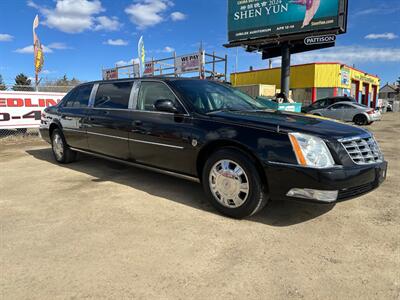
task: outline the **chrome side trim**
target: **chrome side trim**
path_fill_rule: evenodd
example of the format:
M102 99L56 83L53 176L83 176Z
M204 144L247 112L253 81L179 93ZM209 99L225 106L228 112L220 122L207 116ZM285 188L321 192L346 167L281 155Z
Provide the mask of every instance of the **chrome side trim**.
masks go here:
M115 158L109 157L108 156L95 153L71 147L72 150L90 155L108 160L113 161L131 166L163 174L168 175L187 180L198 183L200 183L200 182L199 178L192 176L182 174L157 168L144 165L127 161Z
M87 131L89 132L86 133L94 135L101 136L118 139L135 142L146 144L148 144L165 147L177 149L184 149L184 147L180 146L173 145L160 143L153 142L147 141L142 140L132 139L121 137L104 134L91 132ZM80 131L77 132L85 133L86 132ZM78 131L76 130L70 130L72 131ZM71 129L67 129L69 130Z
M130 140L127 138L121 137L104 134L91 132L87 131L89 132L86 133L99 136L109 137L112 138L126 140Z
M129 141L141 143L145 144L149 144L154 145L166 147L180 149L184 149L184 147L172 145L159 143L146 141L134 139L129 139Z
M63 127L63 130L66 131L70 131L75 132L82 133L86 134L86 131L80 130L69 128L67 128Z

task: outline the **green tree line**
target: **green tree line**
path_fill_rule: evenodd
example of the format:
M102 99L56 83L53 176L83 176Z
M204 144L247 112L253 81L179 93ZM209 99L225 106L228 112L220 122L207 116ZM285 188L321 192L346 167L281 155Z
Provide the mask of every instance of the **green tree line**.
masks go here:
M40 91L58 91L63 92L67 91L72 87L80 84L80 80L74 78L70 79L65 75L59 79L51 80L46 80L39 85ZM31 80L25 74L21 73L15 76L13 87L12 85L12 90L17 91L34 91L35 89L33 85ZM2 75L0 73L0 90L6 90L7 88L4 82Z

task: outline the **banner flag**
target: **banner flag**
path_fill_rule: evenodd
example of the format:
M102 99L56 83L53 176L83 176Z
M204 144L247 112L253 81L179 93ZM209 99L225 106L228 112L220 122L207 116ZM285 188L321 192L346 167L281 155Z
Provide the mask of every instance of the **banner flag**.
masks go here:
M37 14L33 22L33 34L34 54L34 61L35 73L38 74L42 69L44 62L43 51L42 46L39 39L38 38L36 33L35 30L39 25L39 18Z
M143 36L141 36L138 43L138 53L140 64L140 71L141 75L143 75L145 64L145 52Z

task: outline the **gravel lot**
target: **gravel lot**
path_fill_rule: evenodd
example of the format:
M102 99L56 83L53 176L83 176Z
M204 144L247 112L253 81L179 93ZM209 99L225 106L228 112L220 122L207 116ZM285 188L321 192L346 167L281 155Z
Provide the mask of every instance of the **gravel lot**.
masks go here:
M333 205L319 205L294 202L273 202L258 215L247 220L237 221L218 215L206 201L200 185L87 156L75 163L63 166L55 164L48 145L36 139L0 143L0 273L0 288L3 299L115 298L222 299L400 299L400 198L398 190L400 182L400 114L387 113L382 121L368 127L374 132L389 163L388 178L378 190L359 198Z

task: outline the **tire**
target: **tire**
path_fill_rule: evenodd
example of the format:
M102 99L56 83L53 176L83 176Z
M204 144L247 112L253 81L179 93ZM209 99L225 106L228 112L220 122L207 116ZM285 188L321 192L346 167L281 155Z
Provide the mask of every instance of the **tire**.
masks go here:
M359 114L355 116L353 120L356 125L366 125L368 124L368 120L366 116L362 114Z
M62 133L59 129L54 129L51 136L51 142L53 155L56 161L60 163L65 164L70 163L76 160L77 153L69 148Z
M263 182L252 158L241 151L233 148L224 148L213 153L206 162L203 169L202 182L205 192L214 208L221 213L232 218L241 219L252 215L258 212L267 204L268 198L264 192L265 185ZM235 169L237 173L233 172Z

